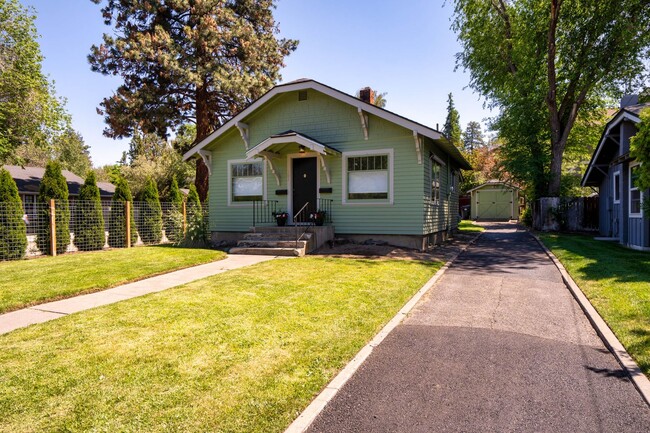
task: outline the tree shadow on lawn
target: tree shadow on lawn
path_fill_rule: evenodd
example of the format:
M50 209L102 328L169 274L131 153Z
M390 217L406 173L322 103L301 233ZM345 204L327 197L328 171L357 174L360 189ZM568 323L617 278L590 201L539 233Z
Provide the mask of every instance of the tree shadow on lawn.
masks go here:
M576 267L575 271L579 272L581 278L597 281L610 278L619 283L647 283L650 290L650 253L633 250L618 244L596 240L586 235L544 235L544 242L552 249L559 249L571 255L569 258L558 252L561 259L568 268L572 267L572 261L584 259L588 261L585 265Z

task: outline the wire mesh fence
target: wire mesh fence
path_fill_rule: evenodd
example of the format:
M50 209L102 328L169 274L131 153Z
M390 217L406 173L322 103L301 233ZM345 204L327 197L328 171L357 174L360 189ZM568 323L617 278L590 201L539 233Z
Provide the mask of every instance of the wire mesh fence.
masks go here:
M208 216L207 207L194 206L174 203L120 202L105 201L101 202L71 200L69 201L53 201L49 203L35 202L19 204L13 203L0 203L0 260L14 260L41 255L54 255L80 251L93 251L111 248L127 248L133 246L167 244L180 244L190 246L206 245L208 241Z

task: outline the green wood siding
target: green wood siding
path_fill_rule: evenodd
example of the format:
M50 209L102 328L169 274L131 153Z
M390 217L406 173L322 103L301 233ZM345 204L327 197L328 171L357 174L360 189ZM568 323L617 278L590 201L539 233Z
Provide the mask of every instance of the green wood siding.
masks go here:
M451 229L457 228L458 224L458 184L454 190L451 189L451 183L453 171L459 171L451 162L445 154L439 150L433 141L427 140L425 144L426 151L423 155L424 182L423 187L424 194L423 199L423 211L424 219L423 224L424 234L428 234ZM436 204L430 199L431 183L431 155L432 153L446 164L442 166L440 180L440 203Z
M423 164L418 164L412 131L369 114L369 140L364 140L363 131L357 109L313 90L308 90L308 100L298 102L298 92L283 93L243 120L249 125L250 147L254 146L272 135L293 130L330 146L342 152L393 149L393 204L342 204L343 180L343 157L326 156L325 160L330 172L331 182L327 182L324 170L319 166L320 188L332 188L332 193L320 193L320 198L333 200L332 209L333 224L338 234L392 234L423 235L446 228L449 215L450 204L446 203L439 209L432 210L425 206L425 196L428 190L425 177L429 151L423 151ZM212 151L212 174L210 178L210 230L215 231L247 231L252 224L252 211L250 206L228 206L228 160L245 159L244 143L237 129L233 128L206 148ZM276 196L277 189L288 189L288 169L290 162L286 154L298 154L297 144L288 144L281 148L281 157L274 160L274 167L280 179L280 186L267 166L265 180L267 200L279 200L279 210L288 210L288 195ZM443 198L448 202L448 166L443 169ZM457 209L457 191L452 196L451 209ZM434 143L425 140L425 149L433 149ZM442 152L436 151L441 159L447 161L447 157ZM453 217L452 226L458 223Z

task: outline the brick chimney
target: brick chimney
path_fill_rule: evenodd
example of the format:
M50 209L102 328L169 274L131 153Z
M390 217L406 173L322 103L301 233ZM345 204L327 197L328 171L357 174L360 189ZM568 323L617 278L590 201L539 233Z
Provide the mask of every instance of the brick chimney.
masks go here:
M374 103L374 94L373 90L369 87L365 87L359 91L359 98L363 101L367 103L372 104Z

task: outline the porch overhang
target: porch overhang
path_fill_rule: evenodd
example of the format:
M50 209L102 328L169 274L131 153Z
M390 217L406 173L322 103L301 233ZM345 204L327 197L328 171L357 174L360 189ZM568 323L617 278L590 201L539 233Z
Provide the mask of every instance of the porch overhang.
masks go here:
M279 155L278 149L287 144L296 144L324 156L326 155L341 156L341 152L334 148L325 144L319 142L314 139L294 131L288 131L283 133L271 136L250 149L246 153L247 159L258 157L266 157L274 155Z

